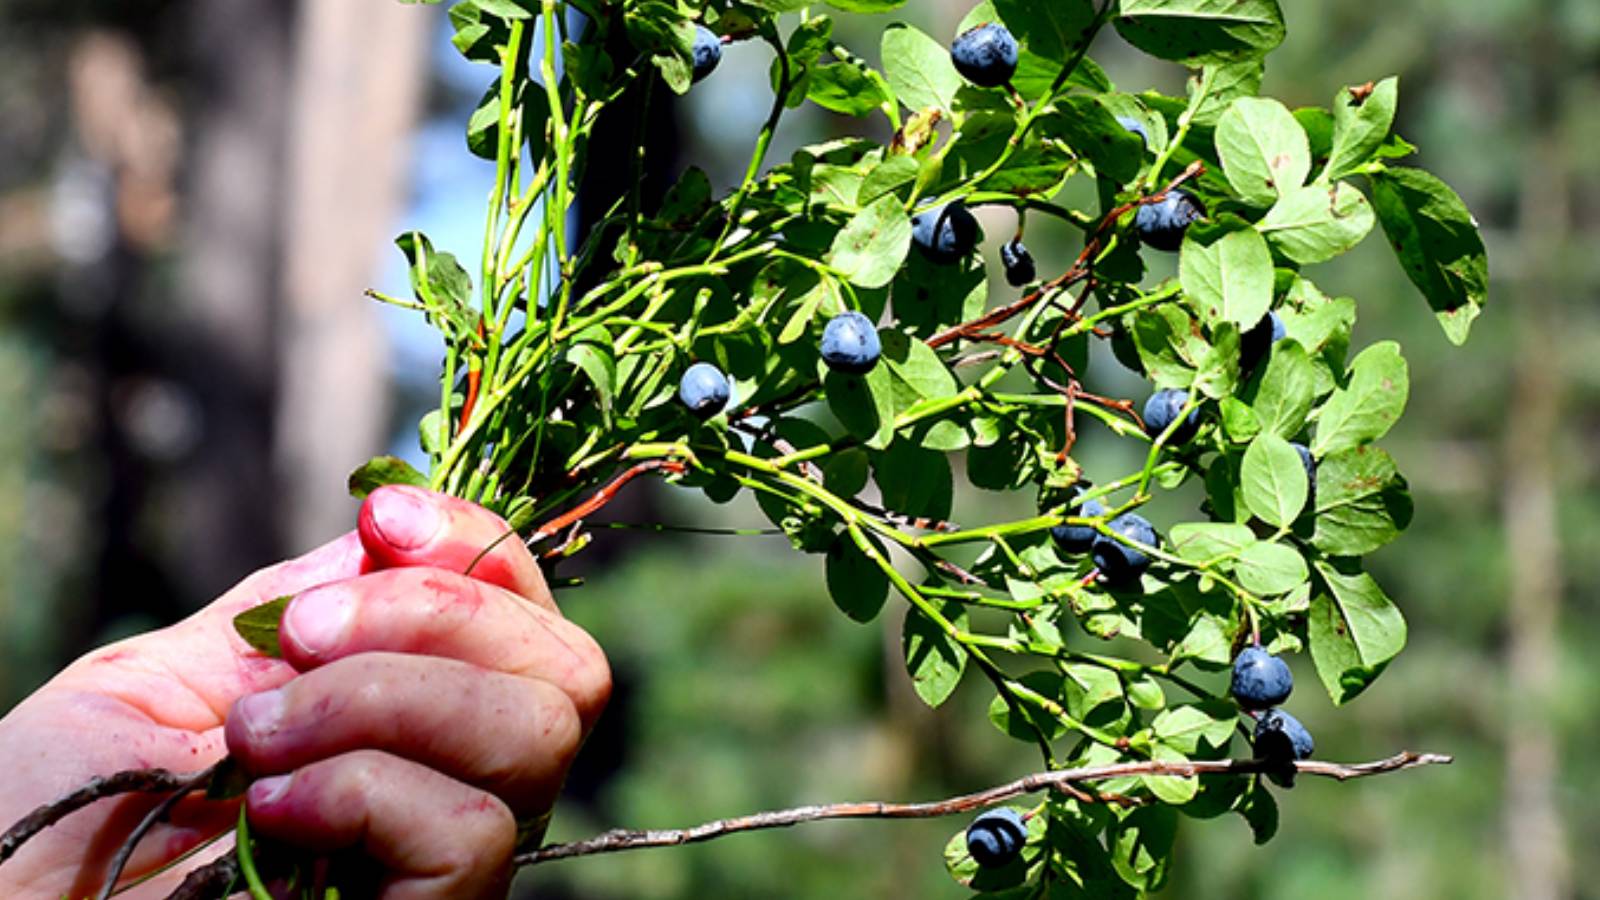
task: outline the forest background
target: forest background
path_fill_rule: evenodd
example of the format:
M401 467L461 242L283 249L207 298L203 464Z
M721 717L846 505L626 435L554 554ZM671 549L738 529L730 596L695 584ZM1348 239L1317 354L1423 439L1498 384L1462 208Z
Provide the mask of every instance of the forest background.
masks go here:
M413 226L472 259L493 167L467 154L460 127L491 76L451 51L442 9L375 0L0 0L0 711L88 647L183 616L256 567L308 548L348 527L356 506L342 491L346 473L378 450L416 456L415 422L437 387L438 345L425 328L361 298L367 286L405 293L404 261L388 241ZM1184 822L1170 899L1382 897L1547 900L1600 896L1599 810L1588 794L1600 775L1600 653L1600 453L1600 189L1600 5L1590 0L1424 0L1375 8L1352 0L1294 0L1287 43L1270 58L1264 91L1294 105L1325 104L1340 87L1398 74L1403 87L1396 129L1424 149L1419 161L1459 190L1484 228L1492 263L1491 303L1466 348L1450 348L1376 238L1318 275L1327 292L1366 297L1354 343L1398 336L1412 364L1410 411L1386 441L1417 498L1413 527L1369 563L1410 620L1410 646L1372 691L1340 711L1312 691L1298 708L1326 759L1371 759L1401 748L1454 753L1454 767L1350 785L1308 780L1284 797L1278 838L1255 848L1242 821ZM615 825L662 827L824 799L942 797L1027 772L1028 750L987 725L981 687L929 712L908 690L892 617L860 627L834 613L815 561L793 554L784 538L701 537L618 527L602 530L582 565L588 584L557 599L609 649L619 688L574 776L551 837L570 838ZM539 898L960 897L937 856L956 821L827 823L689 847L549 865L524 873L518 889ZM766 48L734 45L717 76L652 116L653 177L669 181L693 161L722 188L737 182L748 142L767 112ZM763 527L752 502L714 508L695 494L652 483L607 510L614 523ZM1109 31L1093 51L1120 87L1181 93L1182 69L1128 52ZM850 125L810 106L784 121L772 158ZM892 16L950 35L967 0L917 0ZM1047 271L1075 257L1074 235L1033 228L1028 243ZM1031 497L973 493L956 501L982 519L1022 514ZM1094 371L1100 391L1119 397L1144 390L1107 358ZM882 18L864 17L835 34L869 59ZM1091 469L1124 450L1083 444ZM1011 228L997 217L987 230L996 244Z

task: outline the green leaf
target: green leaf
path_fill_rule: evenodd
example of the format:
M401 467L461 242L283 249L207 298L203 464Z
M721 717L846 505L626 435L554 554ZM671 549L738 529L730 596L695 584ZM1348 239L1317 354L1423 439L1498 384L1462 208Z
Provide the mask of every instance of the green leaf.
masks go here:
M357 499L363 499L376 489L385 485L400 484L428 488L428 478L402 459L389 454L373 458L352 472L347 483L350 494Z
M1299 342L1290 337L1274 343L1250 404L1262 429L1287 439L1295 436L1301 431L1316 400L1317 376L1309 355Z
M1279 821L1279 811L1275 799L1263 780L1256 779L1236 809L1251 827L1254 841L1258 846L1267 843L1277 832Z
M853 620L864 623L873 620L884 605L890 584L887 573L858 546L848 532L839 533L828 547L825 564L825 580L831 597L838 608ZM866 540L874 545L880 555L884 552L871 535L862 535Z
M1023 717L1018 719L1005 696L997 695L990 703L988 714L990 720L1002 733L1019 740L1033 742L1040 733L1052 741L1066 733L1067 726L1054 715L1026 701L1017 701ZM1036 693L1059 702L1063 692L1063 675L1048 671L1029 672L1016 680Z
M827 0L828 5L846 12L865 13L869 14L893 11L905 5L906 0Z
M278 638L282 616L294 596L284 595L245 611L234 617L233 624L236 632L253 648L264 655L273 658L281 658L281 651Z
M831 454L823 465L824 486L831 492L839 496L847 498L855 496L865 487L870 477L870 460L868 454L859 448L850 448Z
M1382 671L1404 646L1407 634L1405 619L1372 578L1355 567L1354 562L1319 561L1315 566L1324 584L1311 601L1308 630L1312 658L1321 679L1335 705L1342 705L1360 694Z
M1269 309L1273 298L1274 274L1271 254L1263 237L1251 228L1243 227L1215 236L1214 232L1190 230L1183 242L1180 255L1180 280L1184 292L1197 303L1203 319L1209 324L1230 320L1246 330L1255 325Z
M871 288L886 287L894 278L909 250L912 230L909 217L900 199L890 193L878 199L855 215L836 237L827 258L828 264L856 286Z
M472 0L476 5L492 15L506 19L526 19L535 15L534 11L516 0Z
M1143 807L1128 813L1115 824L1108 835L1114 865L1119 875L1130 885L1142 891L1154 892L1164 884L1172 858L1172 849L1177 829L1177 812L1171 807L1163 804Z
M692 82L692 49L696 34L694 24L673 5L659 0L645 0L643 2L626 6L623 12L624 24L630 42L641 52L648 56L660 72L664 82L677 94L686 94Z
M1215 145L1229 184L1250 205L1262 208L1271 207L1282 196L1304 185L1311 169L1311 156L1306 132L1288 109L1277 100L1244 96L1234 101L1219 118L1215 134Z
M1197 776L1145 775L1139 779L1159 801L1166 804L1181 805L1192 801L1199 792L1200 784ZM1184 753L1165 743L1158 743L1152 748L1151 760L1176 763L1188 762L1188 758Z
M1215 63L1226 63L1262 56L1282 42L1285 34L1283 15L1276 0L1122 0L1115 26L1125 40L1148 54L1194 67Z
M1488 297L1488 261L1478 226L1460 197L1446 184L1428 172L1410 168L1388 168L1372 176L1372 188L1378 218L1408 277L1422 292L1451 342L1462 345Z
M898 439L873 463L874 478L880 489L884 507L908 516L943 520L950 515L953 495L953 480L948 456L943 453L925 449L908 440Z
M1204 701L1176 706L1157 715L1151 724L1152 733L1160 743L1174 749L1187 756L1198 758L1215 758L1226 751L1238 722L1238 711L1228 702Z
M896 97L913 112L932 107L947 111L952 111L956 93L965 83L951 62L948 48L914 27L900 23L893 23L883 33L881 49L885 74Z
M1406 483L1389 454L1372 445L1345 449L1320 460L1317 467L1316 520L1312 542L1320 551L1335 556L1357 556L1369 553L1393 540L1412 521L1413 505Z
M472 290L471 278L453 254L436 252L427 236L415 231L408 231L396 238L395 242L409 261L411 284L418 299L426 309L430 320L449 336L459 337L475 330L477 317L470 305Z
M1284 195L1257 225L1275 249L1288 259L1301 264L1319 263L1344 253L1357 245L1373 227L1374 219L1372 207L1361 192L1347 183L1341 182L1331 185L1312 185L1299 188Z
M1131 182L1138 175L1145 157L1144 142L1123 127L1101 97L1089 95L1070 95L1055 102L1055 111L1041 117L1039 125L1045 135L1062 139L1078 154L1090 161L1096 172L1120 184Z
M899 193L901 188L906 188L913 184L920 170L920 162L912 155L893 155L871 169L862 181L857 194L857 203L864 206L892 193Z
M1032 0L994 0L994 8L1009 31L1033 53L1062 65L1080 51L1095 18L1094 4L1088 0L1052 0L1042 3Z
M829 408L850 434L875 448L885 447L892 437L895 414L892 376L887 365L880 364L864 375L848 374L829 370L824 377L823 386Z
M603 422L609 426L613 399L617 385L617 369L609 332L602 326L596 325L584 331L566 351L566 359L584 373L594 387L595 395L598 400Z
M981 181L977 186L978 190L1016 195L1021 197L1054 195L1074 168L1074 161L1071 155L1054 143L1044 144L1029 142L1013 154L1004 166Z
M1358 446L1381 438L1401 415L1407 400L1409 388L1408 368L1396 342L1384 341L1368 347L1353 360L1348 387L1334 391L1318 413L1316 435L1311 449L1316 457L1321 458L1345 449Z
M1171 528L1168 536L1174 552L1185 559L1197 562L1205 562L1228 555L1236 555L1245 548L1256 543L1257 539L1249 526L1237 523L1181 523Z
M1322 182L1334 181L1359 170L1378 150L1392 127L1397 105L1398 78L1390 77L1378 83L1364 99L1357 103L1349 87L1340 90L1333 104L1334 130L1328 165L1318 180Z
M1264 596L1273 596L1286 593L1305 583L1310 573L1303 557L1294 548L1281 544L1262 541L1249 546L1239 557L1235 569L1240 584L1248 590Z
M1288 442L1275 434L1265 433L1252 440L1244 455L1241 472L1241 486L1245 504L1252 514L1272 526L1283 527L1293 522L1306 503L1309 487L1301 458Z
M807 97L816 104L835 113L856 117L866 116L882 108L884 104L895 102L885 82L876 77L863 61L852 58L841 62L814 67L811 71L807 89Z
M937 708L948 699L959 684L967 662L968 654L962 646L946 634L944 630L916 607L908 608L903 628L902 647L914 689L920 698L931 707ZM947 601L937 611L960 629L967 629L968 616L964 605L956 601Z

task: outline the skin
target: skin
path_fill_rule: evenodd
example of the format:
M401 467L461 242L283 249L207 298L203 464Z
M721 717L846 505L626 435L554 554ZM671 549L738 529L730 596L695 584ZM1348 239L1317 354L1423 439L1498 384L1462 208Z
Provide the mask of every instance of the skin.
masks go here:
M152 766L183 772L200 770L231 752L255 779L245 798L253 833L314 851L364 857L376 895L387 900L505 897L518 822L548 813L577 749L610 695L610 671L598 644L560 615L532 557L518 539L502 540L465 576L472 559L508 530L503 520L476 506L405 486L374 491L361 508L356 530L304 556L255 573L204 609L178 624L103 647L76 661L0 720L0 828L98 775ZM0 897L52 898L92 895L124 835L159 799L132 794L100 801L35 837L0 869ZM179 804L168 822L153 829L130 860L124 879L147 873L233 824L240 800L214 803L196 795ZM285 594L293 595L279 636L284 660L263 657L234 634L233 616ZM232 846L229 839L122 897L163 897L194 867Z

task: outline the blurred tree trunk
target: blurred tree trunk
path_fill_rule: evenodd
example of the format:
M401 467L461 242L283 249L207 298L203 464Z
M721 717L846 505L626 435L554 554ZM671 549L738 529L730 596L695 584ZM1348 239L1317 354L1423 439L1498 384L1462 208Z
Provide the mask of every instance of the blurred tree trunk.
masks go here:
M194 343L176 357L185 361L185 383L199 399L204 432L200 452L193 454L174 486L176 545L192 551L168 562L194 602L202 602L260 565L282 555L283 546L277 513L282 504L272 474L273 399L276 391L275 302L280 287L278 245L284 191L283 146L288 115L289 65L295 4L262 0L214 0L190 17L189 126L192 136L187 153L180 287Z
M384 446L388 395L385 338L373 306L361 293L371 283L378 247L393 226L403 195L407 141L421 101L428 29L437 19L416 6L384 3L305 3L297 29L288 147L287 200L282 232L283 318L277 361L282 370L274 454L286 512L285 537L297 552L351 527L353 505L343 489L348 473Z
M1564 900L1573 896L1568 840L1557 798L1557 782L1561 768L1553 711L1559 686L1559 619L1564 585L1556 500L1558 486L1554 447L1561 429L1562 401L1561 367L1549 356L1549 335L1560 330L1548 300L1562 289L1560 250L1573 218L1568 200L1570 166L1561 144L1557 113L1564 72L1549 62L1532 66L1541 82L1534 87L1547 124L1530 142L1520 196L1514 326L1517 332L1512 394L1505 423L1502 466L1503 520L1509 570L1507 677L1506 799L1503 825L1507 850L1506 896L1524 900ZM1533 53L1536 58L1561 58L1554 39Z

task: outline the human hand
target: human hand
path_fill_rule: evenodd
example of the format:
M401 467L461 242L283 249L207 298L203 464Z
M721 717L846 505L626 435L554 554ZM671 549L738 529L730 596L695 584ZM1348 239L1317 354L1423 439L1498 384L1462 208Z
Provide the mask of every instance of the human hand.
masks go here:
M381 866L383 898L504 896L517 820L548 811L572 757L609 695L609 667L594 640L558 614L531 554L516 540L502 540L464 576L469 564L508 530L503 521L478 507L413 488L391 487L374 492L362 507L356 530L303 557L260 571L184 622L102 648L78 660L0 720L0 761L8 786L0 795L0 826L97 776L138 768L200 770L231 752L257 780L245 796L254 833L320 852L359 849ZM131 794L98 802L36 837L0 868L0 897L51 897L92 895L122 839L158 798ZM187 798L141 844L125 869L125 879L152 872L232 825L238 802L216 802ZM284 659L270 659L250 649L231 627L237 613L284 594L293 594L279 637ZM127 895L164 897L198 861L186 861Z

